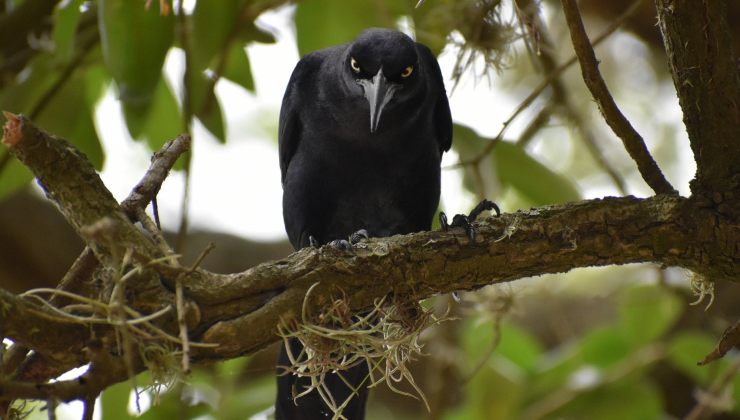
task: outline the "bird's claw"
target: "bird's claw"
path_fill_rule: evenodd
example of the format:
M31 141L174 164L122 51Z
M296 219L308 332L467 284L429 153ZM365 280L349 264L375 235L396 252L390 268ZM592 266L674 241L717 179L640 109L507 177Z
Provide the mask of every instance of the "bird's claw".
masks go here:
M448 220L446 215L444 211L441 211L439 215L439 219L440 225L443 231L447 231L449 228Z
M348 241L344 239L338 239L331 241L328 245L335 249L344 251L348 251L352 249L352 244Z
M349 243L353 245L358 243L369 238L369 235L366 229L361 229L351 234L349 239Z
M442 230L446 231L451 227L463 227L467 236L471 243L475 243L476 237L476 231L473 224L481 213L487 210L494 210L497 216L500 216L500 209L494 202L484 199L474 207L474 208L468 215L458 214L453 217L452 223L448 223L447 215L443 212L440 212L439 220Z
M496 217L500 216L500 210L497 204L487 199L483 199L482 201L478 203L474 209L472 210L468 216L468 219L470 223L474 222L480 214L484 211L488 211L493 210L496 212Z
M329 243L330 246L338 250L347 251L352 250L352 246L370 237L366 229L360 229L349 236L348 240L344 239L337 239L330 242Z

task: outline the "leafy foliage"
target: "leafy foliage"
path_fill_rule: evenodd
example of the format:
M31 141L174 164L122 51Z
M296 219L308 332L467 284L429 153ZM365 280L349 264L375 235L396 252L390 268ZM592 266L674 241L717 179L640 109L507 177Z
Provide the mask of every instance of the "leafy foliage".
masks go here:
M475 313L454 324L451 349L434 355L454 366L458 382L420 383L421 388L462 389L460 398L432 414L434 418L473 419L547 418L654 419L685 414L670 411L676 399L692 403L695 391L708 388L733 362L725 359L704 368L696 365L713 346L726 317L692 311L686 289L652 281L652 267L628 271L598 270L599 289L575 284L550 293L549 284L566 282L563 276L513 294L523 314L538 312L535 298L573 302L539 317L526 318L514 310L496 327L486 314ZM282 5L285 1L200 0L182 17L159 9L161 3L125 0L60 1L50 17L51 26L36 46L0 56L0 109L28 115L45 129L68 139L85 153L98 170L109 157L104 155L95 121L96 105L111 87L118 97L130 135L155 150L181 132L185 124L197 119L223 144L232 136L224 116L241 111L223 108L214 88L222 77L251 92L256 88L246 47L250 43L273 43L276 37L254 22L261 12ZM516 1L512 11L499 1L428 0L418 9L415 0L305 0L295 6L295 30L300 54L349 41L368 26L407 27L434 51L458 56L453 73L464 67L469 74L500 72L496 101L508 104L526 97L547 76L543 57L551 54L563 63L570 53L556 30L522 18L530 2ZM640 191L633 165L598 119L576 73L559 76L531 107L546 117L538 124L534 114L524 114L532 125L513 127L506 137L494 137L460 123L455 125L454 152L461 163L479 158L479 162L458 168L466 194L494 196L507 209L566 202L614 189L597 158L598 150L635 191ZM222 419L246 418L270 409L275 390L272 354L258 354L196 371L185 382L163 392L139 417L148 419L191 418L207 415ZM674 134L682 130L661 120L647 130L657 133L656 159L675 174L686 170L677 158ZM127 419L131 386L124 382L106 390L101 401L103 419ZM377 390L371 408L378 416L393 412L397 419L425 416L423 405L399 401ZM29 183L33 176L14 159L0 164L0 200ZM184 91L163 77L163 63L176 54L185 54L188 68ZM605 74L619 73L621 55L603 51ZM572 141L559 126L570 123L575 113L584 125ZM663 58L648 57L640 68L643 74L663 66ZM734 378L728 388L728 399L740 402L740 379ZM641 111L654 96L624 99ZM597 299L603 303L596 316L579 307ZM656 72L649 81L660 86L667 77ZM709 320L700 328L687 322L688 318ZM616 292L602 285L618 277ZM420 361L417 372L437 371ZM145 373L136 379L141 387L150 382ZM495 340L499 342L489 358L487 350ZM740 416L737 402L727 410ZM19 2L5 2L8 13ZM498 120L492 105L487 115ZM664 380L667 371L676 384ZM183 98L188 97L190 110L184 107ZM574 312L578 322L566 317ZM557 20L546 22L555 29Z

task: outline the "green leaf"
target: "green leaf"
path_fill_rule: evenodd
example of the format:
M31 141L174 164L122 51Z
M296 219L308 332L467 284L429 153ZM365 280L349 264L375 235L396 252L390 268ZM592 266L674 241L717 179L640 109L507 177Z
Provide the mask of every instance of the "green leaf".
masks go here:
M480 136L471 128L467 126L459 124L453 124L453 141L452 145L461 160L467 160L471 159L479 153L485 146L488 140Z
M173 93L164 79L160 79L149 106L139 107L123 103L124 116L132 136L138 139L144 139L153 151L158 150L166 142L173 139L181 133L182 125L180 111Z
M223 116L220 104L215 94L214 89L215 86L211 80L207 79L204 74L199 74L192 78L191 89L193 107L195 116L200 120L210 133L214 135L219 142L225 143L226 137Z
M192 49L193 67L198 71L205 70L210 64L213 58L225 48L231 34L235 27L239 22L243 0L221 0L219 1L198 1L192 14L193 24Z
M232 419L236 419L249 418L253 415L271 406L275 401L276 383L273 375L265 375L255 380L251 380L246 384L242 384L237 387L232 392L224 393L217 411L213 413L215 418Z
M463 323L461 342L466 355L465 360L467 368L470 369L474 368L486 353L492 342L493 338L493 325L492 321L480 322L474 320L470 320Z
M85 94L85 98L88 104L94 108L96 107L106 92L112 78L102 65L99 64L86 69L84 78L86 82Z
M467 405L471 405L473 415L469 418L478 419L503 420L515 418L526 390L524 384L509 377L501 370L486 366L467 384L466 389Z
M52 37L57 56L61 58L65 62L71 59L74 48L74 44L77 27L81 16L80 7L84 0L69 0L71 1L62 2L57 5L53 13L54 25L52 31Z
M659 391L650 383L643 381L620 381L614 385L583 394L575 401L553 414L552 418L567 418L613 420L651 420L663 418L663 406Z
M653 286L640 286L626 289L620 300L619 307L620 328L622 335L634 348L641 347L656 340L668 331L681 313L683 305L680 299L671 292L664 288Z
M571 345L553 352L546 357L540 358L538 365L538 369L535 374L536 380L530 383L527 396L528 400L532 402L537 401L566 386L575 371L583 366L577 347Z
M145 9L144 2L125 0L99 0L98 16L104 60L106 65L118 85L119 99L125 104L144 108L150 101L159 82L165 57L174 40L174 16L171 12L166 16L159 15L159 1L153 1L149 10Z
M320 49L348 42L352 40L363 30L370 27L385 27L394 28L400 15L408 11L412 4L395 0L384 1L374 0L312 0L298 3L294 19L296 27L298 48L301 55Z
M678 334L671 341L669 347L669 353L668 357L671 363L679 370L694 380L697 384L705 386L709 384L711 380L716 374L718 369L727 362L721 360L705 366L696 365L716 346L715 339L710 335L700 331L686 331Z
M466 401L459 409L444 417L448 419L504 419L515 418L520 402L524 396L526 383L522 381L521 375L511 375L510 362L504 361L502 357L491 357L475 374L465 386L464 394ZM482 322L468 320L463 323L461 330L461 342L464 353L465 368L462 373L466 375L472 373L472 369L479 367L479 363L486 354L493 340L493 325L492 321ZM503 335L499 346L507 339ZM511 355L507 350L507 356ZM510 348L517 346L513 344Z
M493 147L492 156L500 182L514 188L535 206L580 200L580 195L573 183L565 177L553 171L532 157L523 149L512 143L501 141Z
M629 343L616 327L604 327L591 331L582 338L580 342L579 350L583 363L601 368L604 368L612 366L623 359L630 354L631 350Z
M503 357L523 369L530 373L534 373L537 364L543 352L543 348L536 338L526 331L520 328L510 324L504 324L501 329L501 339L496 349L494 354L499 357Z
M0 173L0 200L4 199L4 198L22 187L26 186L34 177L28 168L17 160L11 157L9 162L5 166ZM0 157L4 157L8 150L4 150L0 153Z
M102 393L101 404L101 418L108 420L127 420L132 418L128 413L128 403L131 391L131 383L127 381L125 382L119 383L108 388Z
M256 42L266 44L272 44L276 42L276 40L273 34L262 29L256 26L254 22L250 21L251 22L241 22L238 28L238 35L240 39L246 42Z
M222 377L233 378L238 378L239 374L242 372L252 359L253 357L247 356L237 358L224 361L215 365L215 370L216 374Z
M453 124L453 139L452 146L461 161L467 161L472 159L478 155L490 140L479 136L472 128L458 124ZM463 179L463 186L469 191L478 192L478 180L472 166L463 167L462 175ZM481 171L487 171L491 169L489 162L483 161Z
M154 405L145 412L136 418L140 420L187 419L193 419L207 414L211 411L211 407L204 402L190 403L180 398L180 393L170 391L161 397L159 404ZM179 390L179 387L174 390Z
M244 46L239 43L235 43L228 51L228 55L222 76L231 81L240 85L249 91L254 92L255 88L248 56L244 48Z
M94 111L94 103L89 103L86 92L88 88L99 91L104 80L98 72L96 77L86 78L86 74L79 71L74 74L48 102L36 118L37 125L48 132L66 139L84 153L96 169L102 169L104 156L94 123L93 115Z
M24 70L27 74L21 83L8 86L0 91L0 105L1 109L12 113L29 115L41 98L53 87L58 77L57 68L54 64L53 57L49 54L41 54L32 59L26 71ZM2 114L0 114L0 120L4 121Z

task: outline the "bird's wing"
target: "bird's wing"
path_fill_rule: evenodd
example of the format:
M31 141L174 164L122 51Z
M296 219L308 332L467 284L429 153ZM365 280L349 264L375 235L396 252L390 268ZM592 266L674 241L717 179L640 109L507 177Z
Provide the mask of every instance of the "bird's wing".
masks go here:
M280 112L278 137L279 145L279 154L281 174L281 182L284 182L289 164L297 148L301 135L300 109L306 98L306 93L310 89L311 79L316 71L321 66L322 56L316 53L311 53L302 58L295 67L288 83L283 99Z
M431 89L435 102L433 113L433 119L435 126L436 136L440 149L440 153L450 150L452 139L452 121L450 109L442 75L438 62L436 58L429 48L422 44L417 43L417 49L422 60L425 71L428 76Z

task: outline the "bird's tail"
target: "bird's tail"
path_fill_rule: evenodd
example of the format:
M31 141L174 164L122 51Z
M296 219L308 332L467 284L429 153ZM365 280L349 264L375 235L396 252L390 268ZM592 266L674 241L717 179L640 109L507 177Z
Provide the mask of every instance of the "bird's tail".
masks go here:
M277 393L276 410L275 415L277 420L326 420L334 417L334 412L324 401L316 389L294 400L293 396L299 394L311 386L311 379L307 377L301 377L285 372L284 367L292 365L285 346L281 346L278 362ZM338 373L328 373L323 380L326 387L337 406L341 406L346 400L351 399L341 411L342 417L348 420L363 420L365 416L365 409L368 393L367 383L368 373L368 364L364 362ZM300 354L302 346L299 340L292 338L289 342L291 354L296 355Z

